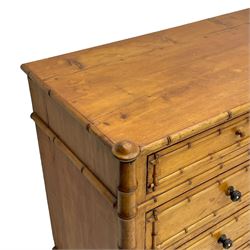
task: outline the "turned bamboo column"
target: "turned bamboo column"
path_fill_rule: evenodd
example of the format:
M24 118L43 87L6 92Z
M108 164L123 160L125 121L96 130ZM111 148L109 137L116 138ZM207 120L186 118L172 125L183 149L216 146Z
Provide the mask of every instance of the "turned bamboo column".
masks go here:
M133 143L129 141L124 141L117 143L113 146L112 151L113 155L120 161L120 170L117 203L118 220L119 230L119 238L118 247L121 249L136 249L136 223L135 223L137 212L136 194L137 186L136 172L135 165L135 161L139 154L140 150L138 146Z

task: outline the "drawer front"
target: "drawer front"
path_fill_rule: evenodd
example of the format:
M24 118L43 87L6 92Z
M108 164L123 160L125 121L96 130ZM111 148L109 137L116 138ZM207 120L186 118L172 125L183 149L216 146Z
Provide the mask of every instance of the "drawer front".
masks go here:
M157 246L167 246L172 243L183 238L197 230L214 221L217 221L231 212L239 209L239 207L245 205L250 199L250 192L249 177L250 179L249 163L246 165L242 164L242 168L230 176L222 179L218 182L191 196L177 203L176 205L166 208L165 204L155 209L147 214L147 237L154 235L155 225L157 225L157 232L155 238L148 242L149 245L154 243ZM233 202L230 195L225 194L230 186L232 186L242 194L242 198L238 201Z
M211 164L216 161L218 162L223 156L231 153L243 144L249 143L249 137L250 133L249 124L249 116L247 114L202 133L170 147L162 150L153 154L148 157L147 188L147 193L156 192L162 192L162 188L170 187L169 183L173 182L176 183L175 180L184 181L192 177L192 174L202 173L207 170L209 164Z
M225 244L224 247L227 244L231 245L230 249L239 249L245 246L247 247L247 243L249 243L250 235L250 212L248 209L247 211L240 215L233 218L227 223L219 228L215 230L208 235L202 239L195 243L190 246L185 247L185 249L192 250L202 250L200 249L209 250L219 250L223 249L223 243ZM226 237L222 237L223 234ZM227 240L227 242L224 241ZM231 242L228 241L230 240Z
M152 195L149 200L153 200L148 209L151 209L169 201L175 199L180 196L189 196L193 191L206 183L211 182L215 177L225 173L229 173L228 171L243 163L247 163L250 159L249 150L250 144L247 144L213 162L210 164L204 165L200 165L207 171L200 173L199 167L192 171L192 169L187 169L186 173L189 179L184 179L180 177L173 177L167 181L168 185L164 187L164 191L158 194L154 192L148 195Z

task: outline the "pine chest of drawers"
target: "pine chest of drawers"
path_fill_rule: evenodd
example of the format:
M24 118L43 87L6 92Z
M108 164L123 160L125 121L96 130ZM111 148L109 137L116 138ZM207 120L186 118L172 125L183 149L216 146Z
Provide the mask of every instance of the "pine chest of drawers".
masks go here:
M34 111L31 116L36 124L54 240L56 249L113 249L117 248L126 249L249 249L250 215L249 209L250 193L249 146L250 141L249 120L250 101L249 66L249 9L237 12L167 30L22 65L22 69L27 72Z

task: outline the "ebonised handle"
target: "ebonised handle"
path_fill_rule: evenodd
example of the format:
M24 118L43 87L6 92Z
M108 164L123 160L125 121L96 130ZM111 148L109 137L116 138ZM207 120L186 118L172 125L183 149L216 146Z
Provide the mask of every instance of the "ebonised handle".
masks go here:
M229 186L227 190L227 195L230 196L231 200L234 202L238 201L239 199L240 201L241 196L242 196L240 191L236 190L235 189L233 186Z
M220 245L221 243L224 249L230 249L228 248L232 247L233 243L231 239L227 238L227 237L224 233L223 236L222 234L218 240L218 242Z

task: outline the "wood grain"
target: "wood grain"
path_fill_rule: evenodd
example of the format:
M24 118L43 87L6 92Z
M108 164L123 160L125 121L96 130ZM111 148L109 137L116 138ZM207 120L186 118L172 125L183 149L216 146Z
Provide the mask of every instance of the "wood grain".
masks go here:
M35 122L37 127L39 127L43 133L49 137L49 140L53 142L57 148L61 150L64 154L73 164L80 172L89 182L101 195L103 195L111 205L111 207L115 206L117 201L116 202L116 198L104 184L92 173L88 166L81 161L79 159L57 136L45 123L36 113L31 113L31 117Z
M76 167L72 163L39 128L37 128L40 148L42 158L44 175L50 211L53 228L55 244L58 249L85 249L116 248L118 239L117 234L117 222L115 210L110 208L110 204L100 195L94 187L89 184L88 180L84 178ZM98 225L106 225L103 228Z
M229 197L225 195L226 190L228 185L232 185L236 188L242 191L243 196L250 191L250 187L247 185L250 175L244 170L240 171L242 172L237 173L222 181L222 185L215 184L195 195L194 195L172 207L167 210L162 211L158 213L158 217L160 226L158 233L159 241L162 242L170 237L175 235L183 230L189 232L203 226L211 220L212 220L215 215L214 212L218 215L220 210L227 206L231 205L232 202ZM235 206L238 204L234 204Z
M159 207L154 210L157 214L158 227L157 240L159 245L164 245L171 240L177 241L179 236L186 236L199 228L204 226L211 221L217 219L217 217L227 213L227 211L232 210L239 204L233 203L226 194L227 187L231 185L242 191L243 196L245 195L248 197L240 202L247 201L249 198L250 189L248 182L250 176L249 171L246 172L244 168L229 177L222 179L220 183L216 183L198 193L187 198L173 206L166 209Z
M112 195L116 196L116 190L118 183L119 161L113 157L111 150L101 139L87 130L87 124L80 123L58 103L50 98L47 92L34 82L29 79L32 101L33 105L33 109L43 120L49 128L47 136L38 126L37 129L45 183L55 245L58 248L70 249L75 248L116 248L118 243L118 223L116 209L108 202L104 198L91 183L83 176L76 163L71 161L64 152L58 148L53 141L55 134L50 132L55 130L57 135L74 154L79 159L83 162L87 163L90 169L108 188ZM107 225L109 230L98 226L100 223ZM65 198L65 192L69 193ZM99 211L102 207L103 211ZM101 220L99 216L103 217Z
M190 171L197 176L199 172L204 172L208 169L207 163L214 161L217 157L220 163L224 162L222 158L227 152L226 148L232 148L239 147L245 143L250 134L249 125L249 114L239 117L205 132L175 145L154 153L148 157L147 192L156 191L164 185L165 182L169 189L169 183L174 181L173 179L179 179L175 181L181 182L182 177L186 176L187 172ZM233 154L231 149L231 158L233 158ZM188 177L182 181L186 181ZM191 176L189 176L189 177L191 181Z
M246 212L240 215L235 217L230 221L226 224L216 230L206 237L205 237L198 242L184 249L205 249L210 250L221 249L222 247L217 241L221 234L226 234L233 241L233 245L231 249L238 249L238 245L239 246L249 240L250 235L249 231L250 227L250 213L249 208Z
M65 104L69 105L113 142L129 140L139 145L147 145L198 123L203 122L221 113L226 112L240 105L250 102L248 65L249 49L249 10L244 10L233 14L215 18L171 30L162 31L148 35L98 47L27 64L22 66L26 73L38 80L51 91L51 95L60 96Z

